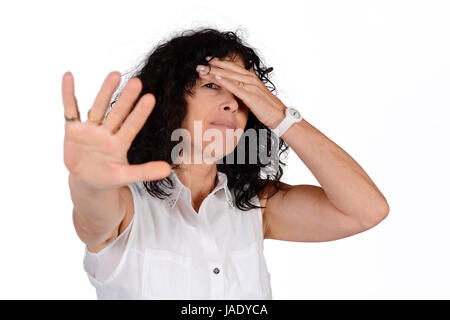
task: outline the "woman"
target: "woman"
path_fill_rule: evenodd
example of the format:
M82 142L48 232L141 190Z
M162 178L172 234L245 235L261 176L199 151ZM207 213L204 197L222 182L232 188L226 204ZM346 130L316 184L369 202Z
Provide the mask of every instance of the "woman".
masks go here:
M266 86L271 68L265 68L256 53L232 32L222 32L210 28L182 33L155 48L120 93L115 96L108 113L109 103L120 82L121 74L113 71L104 81L85 122L81 122L74 92L74 81L71 72L64 73L62 84L65 119L64 162L69 171L69 185L74 206L73 221L77 234L86 245L84 267L99 299L272 299L270 279L263 252L263 239L275 239L289 241L328 241L350 236L373 227L386 217L389 207L385 198L361 167L343 150L304 119L293 109L288 109ZM289 185L280 181L283 172L280 160L265 162L261 154L282 155L290 146L322 185ZM247 145L243 136L248 132L257 132L257 139ZM256 161L252 162L249 155L258 150ZM181 144L175 133L183 129ZM274 148L273 143L279 144L281 148Z

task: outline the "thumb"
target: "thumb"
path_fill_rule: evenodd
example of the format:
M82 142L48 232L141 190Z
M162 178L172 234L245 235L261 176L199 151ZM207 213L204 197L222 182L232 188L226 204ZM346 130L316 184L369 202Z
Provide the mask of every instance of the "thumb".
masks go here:
M169 163L165 161L153 161L142 164L130 165L124 170L124 183L129 184L138 181L148 181L159 180L164 178L170 175L171 171L171 167Z

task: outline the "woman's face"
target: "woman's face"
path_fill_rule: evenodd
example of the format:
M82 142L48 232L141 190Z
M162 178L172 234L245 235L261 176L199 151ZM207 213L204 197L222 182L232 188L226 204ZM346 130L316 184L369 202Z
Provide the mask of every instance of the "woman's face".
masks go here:
M192 150L191 154L197 153L202 155L203 162L207 159L208 163L215 162L233 151L236 147L246 125L249 111L247 106L231 92L208 80L198 78L195 86L192 91L194 96L185 95L187 106L187 111L181 127L187 129L191 138L190 142ZM230 129L225 126L213 123L220 120L224 120L233 124L234 128ZM240 57L236 57L235 60L231 60L231 56L224 59L237 62L244 69L244 63Z

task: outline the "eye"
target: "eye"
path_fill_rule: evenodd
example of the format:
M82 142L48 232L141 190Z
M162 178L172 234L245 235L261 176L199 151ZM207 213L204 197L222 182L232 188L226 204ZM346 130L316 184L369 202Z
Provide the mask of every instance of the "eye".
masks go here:
M213 88L209 87L209 85L213 85L219 88L221 88L214 83L209 83L205 85L207 87L212 89Z

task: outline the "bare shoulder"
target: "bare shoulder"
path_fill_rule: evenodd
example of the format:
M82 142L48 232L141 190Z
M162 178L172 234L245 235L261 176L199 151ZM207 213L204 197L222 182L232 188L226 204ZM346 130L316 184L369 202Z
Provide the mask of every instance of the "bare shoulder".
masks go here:
M261 211L263 219L263 228L264 238L267 239L268 229L268 219L266 215L266 208L270 205L271 207L275 203L279 203L284 194L290 189L291 185L278 181L278 189L275 185L275 181L271 180L260 180L260 184L267 184L262 190L258 196L261 208Z
M121 195L123 200L126 205L126 213L119 227L118 235L119 235L127 228L131 221L134 215L134 203L132 193L129 187L125 186L121 188Z
M303 184L295 185L291 185L283 183L278 184L283 190L278 191L278 188L274 188L274 183L263 190L274 195L268 196L265 202L264 219L265 227L264 238L277 240L301 242L318 242L335 240L347 237L364 231L371 228L384 219L385 215L372 212L368 215L372 216L371 221L362 221L362 219L345 213L340 210L329 199L323 188L319 186Z
M96 246L87 246L88 251L95 253L99 252L103 249L110 243L116 239L129 225L134 215L134 204L132 194L130 188L127 186L120 187L121 202L122 200L126 207L126 212L124 217L119 225L114 230L109 238L104 242Z
M260 180L260 184L266 184L258 196L260 201L261 206L266 206L275 202L279 201L287 191L289 191L292 185L279 181L277 182L273 180ZM264 209L261 210L264 212ZM276 184L278 187L277 189Z

